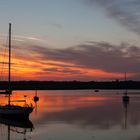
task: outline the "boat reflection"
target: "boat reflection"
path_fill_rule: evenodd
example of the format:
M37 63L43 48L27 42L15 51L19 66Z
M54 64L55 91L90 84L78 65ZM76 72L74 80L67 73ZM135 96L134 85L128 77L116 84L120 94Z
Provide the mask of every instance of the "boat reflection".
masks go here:
M8 140L12 139L10 138L11 136L11 132L17 133L23 135L23 140L27 140L26 135L28 132L32 132L34 127L33 128L33 124L29 119L23 120L19 120L11 119L7 118L9 119L2 117L0 117L0 125L5 125L6 128L7 126L7 133L8 131L7 136L7 140Z
M127 129L127 119L128 113L127 115L128 111L129 100L123 100L124 110L124 129Z
M35 92L35 95L33 99L35 104L35 115L37 115L37 107L38 109L37 102L39 101L39 97L37 95L37 89Z

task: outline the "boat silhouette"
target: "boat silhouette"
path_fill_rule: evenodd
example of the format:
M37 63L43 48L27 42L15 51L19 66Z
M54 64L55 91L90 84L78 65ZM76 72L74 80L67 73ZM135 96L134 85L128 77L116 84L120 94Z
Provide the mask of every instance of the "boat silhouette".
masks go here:
M128 102L129 104L129 100L130 100L128 95L127 88L126 73L125 71L125 90L123 98L122 96L123 102Z
M22 106L11 104L12 101L11 100L12 91L11 86L11 23L9 23L9 48L8 55L9 53L8 58L9 59L8 66L8 89L2 92L0 92L0 94L4 94L8 95L8 104L6 105L0 105L0 116L4 116L6 118L11 118L24 119L28 119L30 113L33 111L34 107L33 107L31 103L31 105L27 105L27 104L24 106ZM19 102L19 100L16 101Z

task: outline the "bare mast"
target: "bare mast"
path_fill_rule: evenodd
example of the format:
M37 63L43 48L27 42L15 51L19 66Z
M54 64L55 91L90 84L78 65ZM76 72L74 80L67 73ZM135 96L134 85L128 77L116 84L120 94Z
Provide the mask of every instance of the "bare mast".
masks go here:
M7 95L9 95L8 98L8 105L10 105L10 101L11 87L11 23L9 23L9 60L8 73L8 90L9 94Z

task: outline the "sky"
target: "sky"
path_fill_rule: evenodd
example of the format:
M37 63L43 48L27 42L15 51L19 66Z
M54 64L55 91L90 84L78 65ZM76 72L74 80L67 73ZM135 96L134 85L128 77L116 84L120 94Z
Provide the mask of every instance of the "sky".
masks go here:
M0 80L7 80L7 74L8 30L8 23L12 22L12 80L57 80L61 81L66 80L79 80L84 81L99 80L120 80L124 79L124 73L127 72L127 78L131 80L140 80L140 13L140 0L64 0L0 0L0 76Z

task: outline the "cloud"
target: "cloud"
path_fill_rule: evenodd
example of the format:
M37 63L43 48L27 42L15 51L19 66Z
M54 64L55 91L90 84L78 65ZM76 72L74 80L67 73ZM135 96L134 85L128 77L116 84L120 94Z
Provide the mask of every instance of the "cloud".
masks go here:
M128 44L123 43L117 46L118 45L113 45L109 43L105 42L87 42L89 43L82 44L75 46L67 48L61 49L56 49L48 48L41 46L31 46L29 47L30 51L31 51L37 54L38 59L42 61L48 60L59 61L67 63L71 63L78 67L83 68L100 69L107 72L114 72L119 73L126 72L135 73L139 73L140 65L140 48L137 46L132 46Z
M79 70L73 70L67 67L66 68L64 67L62 68L43 68L42 71L45 72L52 72L50 73L55 72L56 73L57 72L61 73L64 74L62 73L69 74L85 74L83 73Z
M42 37L38 37L34 35L30 36L14 35L12 38L12 41L19 42L23 42L27 41L25 42L30 41L37 41L35 42L39 41L37 42L42 42L46 41L46 38L43 39ZM7 39L7 35L0 35L0 40L5 40L6 37ZM6 44L1 43L4 45ZM6 41L6 43L7 43L7 42Z
M91 5L96 3L97 4L103 7L107 10L108 14L108 16L116 20L122 25L126 27L131 30L140 35L140 1L138 0L85 0Z
M58 79L71 80L75 79L78 80L88 80L99 79L97 80L120 78L122 77L122 73L127 72L128 77L139 79L140 75L140 47L124 43L117 45L111 44L107 42L101 42L87 41L85 43L66 48L62 48L60 49L47 46L30 44L19 44L14 45L13 54L12 53L14 63L13 67L15 70L20 72L22 68L31 75L34 75L34 78L39 79L46 79L46 77L54 80Z
M48 24L58 29L62 29L63 28L62 24L52 21L49 22L48 20Z
M42 37L30 36L24 36L18 35L14 35L14 38L13 36L12 40L19 41L37 41L42 42L46 40L41 38Z

